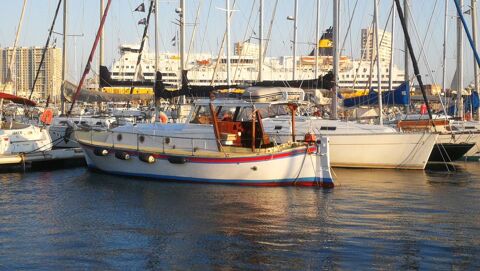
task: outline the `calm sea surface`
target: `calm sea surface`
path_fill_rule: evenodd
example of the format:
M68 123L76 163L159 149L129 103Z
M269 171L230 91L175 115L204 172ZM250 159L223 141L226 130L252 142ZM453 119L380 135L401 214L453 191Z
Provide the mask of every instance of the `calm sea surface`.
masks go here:
M376 269L480 270L480 163L459 163L460 170L454 173L414 171L335 169L337 187L332 190L301 188L266 188L170 183L112 176L78 168L37 172L0 174L0 269L97 270L127 269L176 270L244 269L297 270L341 269L345 270Z

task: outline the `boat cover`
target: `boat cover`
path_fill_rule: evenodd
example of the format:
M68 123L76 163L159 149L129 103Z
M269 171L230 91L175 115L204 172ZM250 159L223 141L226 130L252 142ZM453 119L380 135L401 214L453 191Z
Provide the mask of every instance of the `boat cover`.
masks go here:
M382 101L383 105L408 105L410 102L410 89L409 84L403 83L396 89L392 91L382 91ZM378 105L378 93L372 89L371 89L367 95L363 95L361 96L344 99L344 107L352 107L366 105Z

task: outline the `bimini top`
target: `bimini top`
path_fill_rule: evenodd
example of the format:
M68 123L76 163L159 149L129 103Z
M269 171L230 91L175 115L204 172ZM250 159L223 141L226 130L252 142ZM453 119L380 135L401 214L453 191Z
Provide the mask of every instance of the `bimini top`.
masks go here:
M10 94L6 93L0 92L0 99L3 99L11 101L14 103L26 105L31 106L36 106L36 102L33 101L26 98L24 98Z

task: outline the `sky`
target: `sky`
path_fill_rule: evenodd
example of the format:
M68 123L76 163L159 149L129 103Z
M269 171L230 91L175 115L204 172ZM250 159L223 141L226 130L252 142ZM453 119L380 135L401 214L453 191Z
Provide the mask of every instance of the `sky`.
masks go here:
M447 50L447 87L455 71L456 55L456 11L452 0L411 0L411 34L424 80L429 83L442 83L442 58L445 10L445 1L449 1L449 10L447 18L448 35ZM74 81L78 80L83 70L98 29L100 0L68 0L68 33L77 37L68 37L68 79ZM192 39L192 33L196 25L196 33L192 43L192 52L204 52L217 54L225 29L225 0L186 0L187 50ZM149 0L112 0L105 28L105 65L110 66L119 56L118 45L127 43L132 44L139 43L143 32L143 26L136 23L148 14L132 11L143 2L148 10ZM341 0L340 15L340 41L346 40L342 55L360 58L360 46L361 29L370 26L373 20L374 0ZM53 17L58 0L29 0L19 40L19 46L44 46ZM292 55L293 23L285 18L294 14L294 0L279 0L272 26L272 34L267 55L271 56ZM259 0L230 0L234 10L232 21L232 43L249 39L257 43ZM317 0L298 0L298 55L307 54L312 50L315 39L315 12ZM179 0L159 0L159 16L160 50L166 52L178 52L178 48L170 42L178 31L176 8L179 6ZM13 45L22 7L23 0L2 0L2 8L0 12L0 47L6 47ZM395 64L403 68L403 33L397 16L395 32L394 56ZM333 0L320 0L320 29L323 30L332 25ZM473 55L465 37L464 54L465 85L473 81ZM393 0L380 0L379 15L381 28L385 28L392 6ZM276 0L265 0L264 36L268 31ZM63 33L61 13L54 28L56 32ZM57 34L53 37L57 47L62 47L62 36ZM150 40L149 45L153 52L154 33L152 26L149 31ZM465 15L469 25L471 16ZM351 30L346 32L351 19ZM426 57L419 58L420 50ZM462 9L466 10L470 7L465 4ZM391 31L390 21L386 30ZM94 67L99 62L95 58ZM420 44L425 44L422 51Z

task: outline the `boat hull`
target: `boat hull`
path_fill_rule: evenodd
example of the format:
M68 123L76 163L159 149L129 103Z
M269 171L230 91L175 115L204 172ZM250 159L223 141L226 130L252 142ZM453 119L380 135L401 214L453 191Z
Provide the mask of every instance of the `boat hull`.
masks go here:
M330 162L332 167L359 168L398 169L424 169L434 146L438 135L427 133L417 133L413 134L403 133L358 134L333 134L328 134L330 145ZM285 142L292 137L286 136L279 137L277 134L275 138ZM299 139L304 136L300 134L295 138Z
M113 174L131 176L144 177L159 180L167 180L183 182L229 184L255 186L311 186L334 187L328 163L328 151L324 154L309 151L305 148L296 149L289 151L272 154L244 156L240 157L209 157L161 154L150 154L155 158L153 163L146 162L140 158L144 153L133 151L126 151L129 155L129 159L125 160L121 159L115 154L118 150L102 147L101 150L105 150L109 153L105 155L99 155L97 146L79 142L84 151L87 163L90 168ZM321 159L320 164L317 159Z

